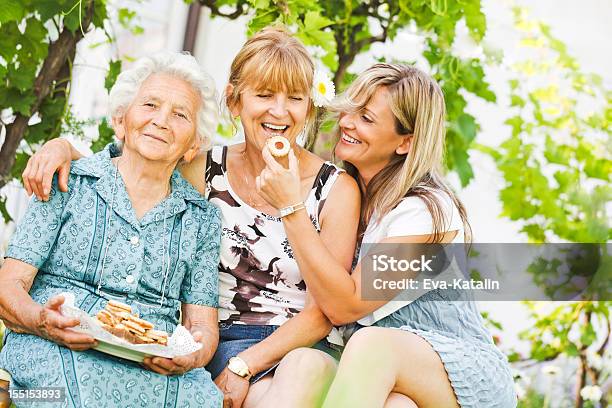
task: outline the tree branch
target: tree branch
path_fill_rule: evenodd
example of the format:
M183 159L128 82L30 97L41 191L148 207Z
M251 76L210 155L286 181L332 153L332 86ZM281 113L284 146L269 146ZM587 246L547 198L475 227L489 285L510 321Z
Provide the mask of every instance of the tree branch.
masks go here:
M350 28L351 31L348 40L348 44L344 44L342 33L337 30L335 34L338 56L338 68L334 75L334 80L337 90L345 75L348 68L353 62L355 58L360 52L363 47L378 42L385 42L388 37L389 27L391 24L391 20L383 17L378 14L376 8L381 4L378 2L374 2L369 6L365 4L355 9L353 15L362 15L376 18L381 24L383 30L381 35L364 38L355 42L355 36L362 28L361 23ZM368 10L372 6L374 11Z
M6 127L6 135L0 151L0 189L9 181L9 175L15 160L15 153L27 130L29 120L39 109L44 99L48 97L54 83L69 57L73 57L76 45L83 36L82 30L76 30L74 34L65 27L57 39L57 40L49 45L48 53L33 86L35 98L34 102L30 108L30 114L26 115L17 112L14 121ZM92 21L94 10L94 0L90 0L81 26L88 28Z
M244 5L246 4L244 0L238 0L236 4L236 8L233 12L229 13L225 13L221 12L219 8L216 4L216 0L197 0L201 5L208 8L213 16L218 16L234 20L235 19L245 14L246 12Z

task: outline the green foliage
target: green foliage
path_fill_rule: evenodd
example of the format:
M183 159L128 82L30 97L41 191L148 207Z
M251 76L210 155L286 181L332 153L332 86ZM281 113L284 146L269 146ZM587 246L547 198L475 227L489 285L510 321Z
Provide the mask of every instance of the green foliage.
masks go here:
M451 53L457 23L464 19L471 36L476 42L480 42L486 33L486 19L482 11L480 0L466 0L459 2L440 0L395 0L384 2L373 0L349 0L345 1L327 0L316 2L301 0L272 2L268 0L248 0L248 7L251 17L247 27L249 35L271 24L282 24L293 29L306 46L320 47L323 51L319 56L320 60L333 74L337 90L344 90L354 77L348 70L357 55L368 51L373 43L391 41L410 25L414 25L425 41L424 55L430 64L432 72L444 89L448 111L447 164L448 168L457 172L463 186L467 185L473 177L473 171L469 161L469 150L480 127L473 116L464 111L467 103L461 92L468 92L493 103L496 99L485 78L482 61L475 59L460 59ZM238 10L243 1L239 0L210 1L200 0L201 4L210 7L213 16L228 16L218 11L222 5Z
M612 198L611 176L612 172L611 150L612 138L610 123L612 108L612 93L604 88L599 77L582 73L575 59L568 54L563 43L553 37L548 26L529 19L524 9L515 8L514 12L516 24L523 34L522 45L538 52L538 60L528 59L517 63L512 67L517 76L510 81L511 99L511 117L505 122L511 128L511 136L497 149L482 149L494 158L506 181L501 193L504 217L523 222L523 231L534 243L557 239L576 242L606 242L612 237L606 205ZM583 114L586 103L596 107L594 111Z
M64 133L69 133L77 137L83 137L83 127L94 124L91 120L79 120L73 116L67 103L74 49L69 55L57 77L44 84L50 87L49 95L44 98L39 106L33 107L41 89L33 86L46 59L51 58L48 54L50 41L54 41L64 32L75 32L84 33L95 28L104 28L104 24L108 17L106 0L94 1L91 24L84 26L83 22L90 4L90 0L62 0L33 2L29 1L23 2L8 0L0 8L0 56L3 60L0 64L0 111L12 112L14 117L8 121L8 127L17 115L22 115L28 118L36 114L40 120L33 120L21 136L23 140L21 149L15 153L15 163L8 174L0 174L3 183L20 177L32 152L41 144ZM126 8L119 8L118 13L119 24L137 34L143 30L136 25L136 13ZM112 60L109 66L105 84L107 91L113 85L121 69L121 60ZM99 127L100 136L93 144L94 149L111 138L113 132L104 121ZM5 200L0 196L0 213L6 222L11 221L5 206ZM107 37L112 40L107 31Z
M545 406L545 396L539 393L532 388L527 390L525 397L521 399L518 403L517 408L541 408Z

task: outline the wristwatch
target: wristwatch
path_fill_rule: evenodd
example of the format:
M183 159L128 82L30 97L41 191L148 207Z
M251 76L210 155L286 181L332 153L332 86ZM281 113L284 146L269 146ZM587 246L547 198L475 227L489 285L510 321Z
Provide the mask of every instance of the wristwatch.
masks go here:
M253 376L248 366L244 360L237 356L230 358L227 367L230 371L239 376L247 380L248 381Z
M306 208L303 202L299 202L299 203L286 207L279 209L280 217L278 218L282 218L292 214L299 210Z

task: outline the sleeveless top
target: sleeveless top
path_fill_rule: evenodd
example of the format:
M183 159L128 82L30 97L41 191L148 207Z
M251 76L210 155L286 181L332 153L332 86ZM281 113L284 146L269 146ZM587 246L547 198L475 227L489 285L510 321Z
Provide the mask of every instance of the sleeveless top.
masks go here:
M306 286L294 257L281 219L262 212L253 208L243 201L232 189L228 181L226 164L227 146L216 146L208 153L205 177L206 185L205 197L220 210L222 228L219 271L219 322L229 324L233 323L255 325L280 325L304 309L306 297ZM304 203L311 220L316 229L320 231L319 216L334 183L343 170L329 162L324 162Z

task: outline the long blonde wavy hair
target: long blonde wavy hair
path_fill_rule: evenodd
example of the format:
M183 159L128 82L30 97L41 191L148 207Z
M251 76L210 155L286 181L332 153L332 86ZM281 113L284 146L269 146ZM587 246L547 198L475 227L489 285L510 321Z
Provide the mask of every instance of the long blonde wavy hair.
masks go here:
M418 196L424 201L433 219L432 242L441 242L448 229L449 218L444 209L439 193L446 193L458 209L463 223L466 243L471 240L471 229L468 222L465 208L444 180L445 112L444 96L438 84L429 76L417 68L400 64L379 63L372 66L357 77L344 94L338 97L332 109L336 113L362 111L369 102L379 87L386 87L388 94L388 104L395 118L395 130L401 137L412 137L408 153L403 155L395 154L384 168L371 179L366 187L360 179L357 169L350 163L343 163L348 173L357 180L362 190L362 205L360 223L360 233L364 234L365 228L375 212L379 220L396 207L403 198L411 196Z

